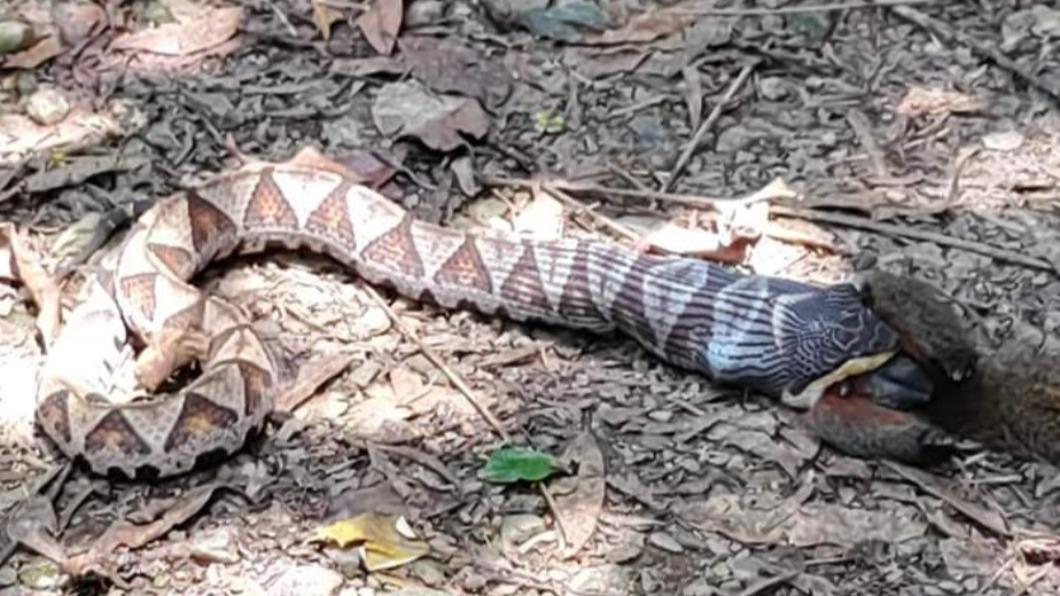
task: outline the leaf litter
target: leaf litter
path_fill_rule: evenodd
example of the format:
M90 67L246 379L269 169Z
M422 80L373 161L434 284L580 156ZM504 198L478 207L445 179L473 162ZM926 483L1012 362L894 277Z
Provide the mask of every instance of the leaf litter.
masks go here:
M638 249L724 258L757 271L830 283L871 262L928 277L980 313L1027 320L1052 335L1060 329L1060 287L1047 266L1033 271L991 255L1027 253L1048 259L1059 167L1054 108L1038 92L1055 81L1056 60L1041 48L1056 36L1051 7L999 5L998 28L978 11L919 9L965 32L978 46L928 29L908 7L790 15L791 3L753 10L682 1L668 7L589 2L481 3L383 0L231 6L169 1L155 17L134 5L62 19L41 3L17 2L12 11L43 35L34 46L6 57L0 96L0 210L32 233L53 233L78 220L56 249L72 263L86 262L107 238L89 225L140 200L158 198L231 165L232 150L280 159L304 144L319 144L373 170L369 182L424 217L464 223L489 221L490 233L616 235ZM394 332L389 319L348 275L322 260L272 256L208 276L207 285L251 311L308 380L289 399L289 418L228 462L179 480L139 485L103 484L105 492L65 486L57 535L47 521L15 533L55 557L92 543L69 572L98 567L118 593L207 585L218 590L365 589L400 585L409 593L540 593L598 589L608 593L896 593L930 586L944 593L1052 593L1056 586L1056 473L1051 467L982 451L926 472L842 457L807 435L792 412L658 364L624 341L450 313L400 299L391 306L419 341ZM403 515L432 550L429 556L368 573L341 548L306 543L328 520ZM509 433L564 462L572 474L496 486L478 477L483 462L499 443L460 388L422 355L426 345L463 380ZM39 475L53 455L17 435L0 450L0 505L23 501L25 478ZM861 232L791 218L800 209L831 206L922 234L915 243L864 217ZM0 570L24 587L58 585L61 570L20 549ZM32 120L24 108L41 83L59 87L71 112L51 125ZM980 50L984 43L1035 65L1036 86L1016 90L1010 66ZM380 566L411 557L386 529ZM4 346L5 370L33 369ZM13 330L23 305L17 302L0 323ZM778 179L786 191L743 201L768 188ZM965 141L983 148L959 161ZM673 166L694 143L682 172ZM464 209L461 192L479 195ZM537 175L567 182L544 186ZM855 65L881 65L866 75Z

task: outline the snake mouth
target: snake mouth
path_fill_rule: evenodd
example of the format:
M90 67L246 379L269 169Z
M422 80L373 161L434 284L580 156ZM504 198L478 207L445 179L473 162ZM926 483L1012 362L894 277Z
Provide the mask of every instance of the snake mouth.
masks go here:
M935 390L934 385L922 368L910 356L892 351L850 359L831 372L811 382L798 394L785 393L781 399L786 405L800 409L811 409L826 393L831 392L841 396L852 394L868 399L880 406L900 410L909 410L924 406L929 402Z

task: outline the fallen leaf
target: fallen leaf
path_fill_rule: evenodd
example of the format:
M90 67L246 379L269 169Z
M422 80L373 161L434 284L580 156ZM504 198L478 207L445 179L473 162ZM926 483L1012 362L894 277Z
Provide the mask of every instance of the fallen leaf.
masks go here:
M0 115L0 164L18 162L31 155L40 155L49 150L60 148L72 148L86 146L123 132L123 125L114 117L105 113L94 113L75 106L64 120L53 126L42 126L25 116L18 114L8 114Z
M991 133L983 136L982 141L984 146L989 150L1006 152L1015 150L1022 146L1025 139L1021 132L1013 130L1009 131Z
M984 103L965 93L934 88L912 87L906 94L896 108L897 113L912 117L943 114L976 112L985 109Z
M563 462L569 462L570 466L577 465L577 473L573 478L574 490L568 494L555 494L556 514L562 518L562 526L567 545L565 556L571 557L581 550L592 536L602 511L606 490L606 475L604 458L594 436L589 431L583 431L569 444L560 458Z
M353 518L339 521L318 529L312 541L333 543L342 548L357 546L366 570L370 572L394 568L408 563L428 554L430 549L427 543L417 538L408 526L403 517L395 514L373 513L364 513Z
M442 151L450 151L465 143L460 133L465 133L479 139L488 131L489 119L476 100L469 98L435 94L417 81L388 83L380 91L372 108L373 119L378 129L384 134L390 136L415 136L430 148Z
M357 19L356 24L361 30L369 44L380 54L389 55L393 49L402 23L404 7L403 0L374 0L366 11Z
M106 572L105 566L113 560L113 552L122 545L132 549L138 549L161 537L177 526L184 523L203 509L210 502L217 491L228 485L216 483L193 489L161 514L160 519L144 524L135 524L123 519L115 522L94 542L88 552L71 558L62 566L65 572L78 576L94 571Z
M53 34L45 37L23 51L9 55L2 63L4 67L10 68L33 69L61 53L64 49L58 36Z
M883 464L889 467L906 479L912 482L925 492L940 499L983 527L990 530L999 536L1010 537L1012 533L1005 518L998 512L989 510L979 505L972 503L958 495L944 484L944 480L930 473L885 459Z
M209 49L224 43L236 34L243 18L242 7L229 7L214 10L202 17L183 23L165 24L155 28L119 36L111 45L111 49L122 50L135 50L172 56L184 56Z
M661 8L647 11L630 19L625 25L620 28L608 30L598 35L591 36L584 40L586 43L599 44L647 43L668 35L679 32L696 21L697 16L681 7L676 8Z
M19 279L29 291L38 307L38 313L36 323L45 341L49 345L58 334L61 320L61 295L57 279L44 267L41 253L32 245L28 236L11 224L0 224L0 261L8 261L0 266L0 277L9 276Z
M717 233L700 228L690 229L671 223L667 223L642 238L639 244L646 248L650 247L663 252L677 255L694 256L730 263L742 263L746 256L747 243L738 238L726 245Z
M521 12L518 16L519 21L533 34L543 38L548 38L571 42L581 39L585 30L601 30L609 23L606 14L595 4L579 0L575 0L561 5L543 8L534 8Z
M53 4L51 11L52 18L63 42L70 47L74 47L83 42L100 26L107 22L107 15L104 9L97 4L90 2L58 2Z
M356 356L352 353L338 353L318 356L300 365L297 376L293 381L284 385L276 399L275 412L291 412L304 402L314 395L317 389L332 378L348 369Z
M698 129L701 120L703 100L702 78L697 68L685 66L681 71L685 84L685 99L689 113L689 125L692 130Z
M512 223L515 230L539 240L557 240L563 236L565 225L563 205L549 193L539 188L533 188L533 200L523 208L515 218Z
M58 521L51 500L44 496L34 496L17 504L5 521L5 529L8 539L50 559L58 564L62 564L66 558L64 547L53 537L58 528Z
M493 452L482 472L482 476L486 481L496 483L512 483L520 481L537 481L545 479L561 469L555 460L551 455L530 449L520 448L502 448Z
M403 75L410 69L403 60L388 56L373 56L365 58L345 59L337 59L332 62L330 69L330 73L351 77L362 77L377 74L384 74Z
M511 78L508 71L499 61L489 59L473 49L458 42L429 36L401 37L398 43L405 62L411 69L416 78L433 90L441 93L452 92L477 98L488 109L493 110L501 106L511 94Z
M344 16L341 11L327 3L327 0L311 0L314 21L321 33L324 40L329 40L331 35L331 27L337 21L341 20Z

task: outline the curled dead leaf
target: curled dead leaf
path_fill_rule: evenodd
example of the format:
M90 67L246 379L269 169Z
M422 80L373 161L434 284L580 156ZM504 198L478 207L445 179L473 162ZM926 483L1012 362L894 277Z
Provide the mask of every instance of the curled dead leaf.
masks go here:
M118 38L111 44L111 49L120 50L133 50L173 56L184 56L209 49L224 43L235 35L243 18L242 7L229 7L216 9L201 17L184 23L165 24L155 28L125 35Z

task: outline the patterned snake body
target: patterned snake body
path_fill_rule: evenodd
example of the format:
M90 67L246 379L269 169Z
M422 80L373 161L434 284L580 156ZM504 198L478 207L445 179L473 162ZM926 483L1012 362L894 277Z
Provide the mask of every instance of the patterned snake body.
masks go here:
M807 395L818 381L854 358L886 359L898 346L894 332L862 304L857 290L849 284L822 288L792 281L739 274L705 261L640 254L617 246L581 240L538 241L477 235L422 223L384 197L344 176L340 167L301 155L288 163L250 163L199 188L162 201L144 215L127 238L89 279L83 298L57 339L41 376L37 418L45 431L69 457L82 457L95 472L168 475L186 471L206 452L233 452L262 425L280 381L275 358L240 311L186 283L207 264L235 253L260 252L276 243L326 253L372 283L390 285L401 294L451 307L602 332L618 329L667 362L702 373L719 382L737 384L774 396ZM119 383L154 390L177 369L197 358L204 373L178 392L118 397ZM144 346L134 364L130 342Z

